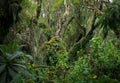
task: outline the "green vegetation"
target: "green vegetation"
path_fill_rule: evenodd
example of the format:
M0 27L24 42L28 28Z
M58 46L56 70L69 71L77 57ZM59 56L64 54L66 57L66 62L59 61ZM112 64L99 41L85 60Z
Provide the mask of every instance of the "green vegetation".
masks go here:
M5 0L2 2L0 2L0 83L120 83L120 26L119 28L120 22L120 0L114 0L111 2L108 0Z
M29 60L33 61L33 60L32 56L28 55L21 51L20 50L21 45L20 47L17 47L17 44L15 43L12 44L6 45L1 45L0 48L1 52L0 61L0 81L4 83L8 83L18 74L23 74L29 77L29 76L32 77L32 76L27 70L26 63L27 61L25 60L29 59ZM26 57L27 59L25 59Z

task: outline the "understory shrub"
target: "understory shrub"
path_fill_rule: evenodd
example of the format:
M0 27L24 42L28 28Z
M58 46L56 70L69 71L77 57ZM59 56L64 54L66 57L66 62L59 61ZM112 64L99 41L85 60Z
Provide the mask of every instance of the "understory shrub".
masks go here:
M32 56L27 54L20 50L22 46L18 46L17 43L11 43L7 45L0 45L0 82L3 83L10 83L10 81L14 81L14 77L15 78L20 75L24 76L28 78L33 78L34 76L29 72L28 72L27 68L26 63L29 61L33 62L33 58Z
M67 73L67 83L96 83L119 83L120 75L120 55L116 47L113 45L111 40L109 40L106 42L102 42L100 38L96 37L95 37L90 41L89 45L90 45L89 49L89 53L85 54L83 50L80 50L78 53L79 57L80 56L78 61L76 61L74 65L72 70L68 70L70 71Z

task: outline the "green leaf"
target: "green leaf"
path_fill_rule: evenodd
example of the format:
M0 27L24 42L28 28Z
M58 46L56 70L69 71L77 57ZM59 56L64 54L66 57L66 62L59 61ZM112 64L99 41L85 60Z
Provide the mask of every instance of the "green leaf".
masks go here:
M35 77L31 74L25 69L20 68L16 67L14 67L14 69L23 75L24 75L28 77L34 78Z
M33 61L34 60L32 56L30 55L25 55L25 58L26 56L29 60Z
M13 44L9 44L11 48L11 53L14 53L15 50L16 52L17 44L16 42L11 43Z
M0 50L3 54L7 52L6 45L0 45Z
M7 73L8 72L4 72L0 77L0 82L2 83L6 83Z
M64 1L65 0L58 0L56 1L55 1L53 5L52 10L55 11L55 9L59 7Z
M8 67L8 71L11 77L14 78L16 74L17 74L15 70L10 67Z
M22 49L25 45L22 45L18 46L16 50L18 51Z
M8 59L9 61L10 57L12 57L12 54L8 53L5 53L7 59Z
M5 61L4 57L0 56L0 64L3 64Z
M17 63L13 64L13 66L17 66L22 68L26 68L26 66L21 64L15 64Z
M15 52L11 58L11 60L19 58L24 56L25 54L22 52L19 51Z
M5 70L6 64L4 64L0 66L0 74Z
M74 4L72 5L78 5L79 4L79 0L72 0L70 1Z

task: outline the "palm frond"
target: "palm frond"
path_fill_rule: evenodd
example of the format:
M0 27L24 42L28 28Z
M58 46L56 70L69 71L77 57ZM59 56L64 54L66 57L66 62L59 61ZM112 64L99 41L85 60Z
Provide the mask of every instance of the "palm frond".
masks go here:
M17 72L15 71L13 71L15 70L10 67L8 67L8 71L11 77L14 78L16 76Z
M16 64L11 65L14 66L20 67L26 69L27 67L25 65L14 63Z
M11 58L11 60L19 58L24 56L25 54L24 53L20 51L16 51Z
M0 65L0 74L5 70L6 64L2 64L4 65Z

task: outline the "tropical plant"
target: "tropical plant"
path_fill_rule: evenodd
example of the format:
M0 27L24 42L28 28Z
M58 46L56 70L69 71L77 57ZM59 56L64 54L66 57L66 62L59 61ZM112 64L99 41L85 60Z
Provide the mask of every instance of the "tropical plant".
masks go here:
M110 6L106 9L99 22L101 27L103 28L104 38L106 37L110 29L111 30L115 33L115 34L117 38L120 38L120 26L119 28L120 24L120 1L118 0L114 0L114 2L110 4Z
M30 74L27 70L26 65L26 61L29 60L33 61L33 59L31 55L28 55L21 51L20 52L20 48L23 46L18 46L17 43L12 43L8 45L0 45L0 53L1 51L0 56L0 82L3 83L9 83L16 75L21 74L29 77L30 76L31 78L32 74Z

